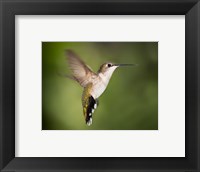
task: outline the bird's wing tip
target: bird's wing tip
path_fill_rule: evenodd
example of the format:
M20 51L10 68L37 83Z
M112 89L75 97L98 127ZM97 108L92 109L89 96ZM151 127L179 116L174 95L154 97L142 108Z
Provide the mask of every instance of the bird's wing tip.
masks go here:
M64 49L65 53L67 56L73 54L73 51L70 49L65 49L65 51Z

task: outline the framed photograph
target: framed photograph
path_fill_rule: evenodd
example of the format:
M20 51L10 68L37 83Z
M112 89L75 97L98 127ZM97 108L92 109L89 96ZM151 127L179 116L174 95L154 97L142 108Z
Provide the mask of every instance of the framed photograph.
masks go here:
M0 158L1 171L109 171L122 171L126 170L135 171L200 171L199 122L199 73L200 11L200 4L198 0L146 1L99 1L37 0L11 0L7 1L1 0L0 5L1 10L0 19L1 38L0 42L1 96L0 106L1 111Z

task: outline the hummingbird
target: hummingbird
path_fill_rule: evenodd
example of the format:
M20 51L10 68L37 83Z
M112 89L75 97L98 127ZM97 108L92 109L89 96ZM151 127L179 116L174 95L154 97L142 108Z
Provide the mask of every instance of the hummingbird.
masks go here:
M129 66L134 66L137 64L115 64L111 62L108 62L101 65L97 73L93 72L91 68L87 65L84 62L74 51L67 49L66 52L67 59L69 66L70 71L71 69L71 75L67 77L79 83L82 88L83 86L82 101L83 113L86 124L89 126L92 124L92 116L94 112L98 105L98 99L106 89L113 73L118 67Z

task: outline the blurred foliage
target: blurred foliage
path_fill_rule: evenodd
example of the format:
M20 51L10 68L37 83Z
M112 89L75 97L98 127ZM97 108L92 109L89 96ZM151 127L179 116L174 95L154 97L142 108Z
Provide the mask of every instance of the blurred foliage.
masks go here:
M42 45L42 129L45 130L127 130L158 130L158 42L43 42ZM83 89L79 84L74 81L59 75L59 74L69 74L69 71L64 51L66 49L71 49L77 53L87 65L88 65L96 72L102 63L110 61L114 63L134 63L139 65L135 67L128 67L118 68L114 73L106 90L99 99L99 105L94 114L93 115L93 123L90 127L85 124L82 108L81 99Z

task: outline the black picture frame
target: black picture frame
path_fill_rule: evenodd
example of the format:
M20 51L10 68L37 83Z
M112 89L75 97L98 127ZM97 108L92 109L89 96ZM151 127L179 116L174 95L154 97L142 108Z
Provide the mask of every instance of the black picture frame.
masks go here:
M200 171L200 128L199 103L200 93L199 89L200 79L200 17L200 0L112 0L54 0L0 0L0 111L0 169L3 171L33 171L81 171L85 170L90 171L124 171L124 170L145 172L150 171L177 171L181 172L186 171L195 172ZM185 81L185 113L186 124L185 135L186 139L185 144L186 157L182 158L177 157L149 158L102 158L98 157L90 158L69 158L55 158L57 157L47 158L15 157L15 15L185 15L185 31L186 29L185 42ZM173 140L168 141L173 143ZM38 149L36 147L32 149Z

